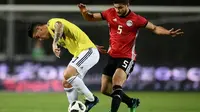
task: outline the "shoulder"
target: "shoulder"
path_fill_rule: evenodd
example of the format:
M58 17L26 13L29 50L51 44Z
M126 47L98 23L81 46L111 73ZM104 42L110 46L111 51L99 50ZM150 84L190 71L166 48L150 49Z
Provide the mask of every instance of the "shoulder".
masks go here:
M48 20L47 25L50 27L55 24L56 20L56 18L50 18L52 19Z
M55 23L55 21L53 17L52 19L48 20L47 25L49 28L53 28Z
M54 23L59 22L63 22L68 20L61 18L51 18L48 22L48 23L52 23L53 22Z
M115 11L115 9L114 8L110 8L107 10L111 11Z
M107 20L107 18L111 16L115 13L115 9L114 8L110 8L106 10L101 13L103 18Z
M138 14L136 13L132 11L131 10L131 14L136 16Z
M137 26L141 27L145 26L148 22L148 20L144 17L134 12L132 12L131 15L131 19Z
M131 12L132 16L136 18L138 18L142 17L145 18L143 16L134 12Z
M110 8L105 11L107 12L114 12L116 10L114 8Z
M53 22L57 20L59 18L52 18L47 21L49 22Z
M53 18L51 19L47 22L48 27L49 26L50 27L54 25L58 22L64 24L69 24L70 22L63 18Z
M138 15L137 13L131 11L130 15L132 16L130 17L137 19Z
M134 12L131 12L129 16L128 15L127 19L130 19L134 21L137 21L144 18L144 17Z
M112 13L116 10L114 8L110 8L102 12L107 14L109 13Z

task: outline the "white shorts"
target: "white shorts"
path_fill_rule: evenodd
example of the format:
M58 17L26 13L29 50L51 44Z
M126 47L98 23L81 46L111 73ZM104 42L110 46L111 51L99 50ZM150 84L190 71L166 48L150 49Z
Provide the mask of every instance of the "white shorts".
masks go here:
M88 70L94 66L99 60L100 56L97 48L90 48L88 49L83 51L79 54L77 58L72 58L72 59L69 64L71 66L75 67L77 70L79 74L77 75L82 79L83 79Z

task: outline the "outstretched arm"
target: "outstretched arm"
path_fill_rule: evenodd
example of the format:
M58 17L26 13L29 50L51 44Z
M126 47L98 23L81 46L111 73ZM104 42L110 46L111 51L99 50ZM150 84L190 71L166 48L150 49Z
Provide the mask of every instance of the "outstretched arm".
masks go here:
M101 13L91 13L88 9L87 11L86 5L85 5L81 3L78 5L78 6L82 15L85 20L90 21L99 21L103 20L102 17Z
M165 28L161 26L157 26L150 22L148 22L145 28L149 29L155 33L155 34L160 35L169 35L173 37L175 37L175 36L184 34L183 30L182 32L181 29L174 30L174 28L173 28L169 30L168 30Z

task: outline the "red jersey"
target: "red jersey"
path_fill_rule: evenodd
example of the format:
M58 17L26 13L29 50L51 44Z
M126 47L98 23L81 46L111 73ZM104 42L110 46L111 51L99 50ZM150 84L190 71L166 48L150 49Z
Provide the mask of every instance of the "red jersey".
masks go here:
M117 13L114 8L111 8L107 10L102 12L101 14L103 19L105 19L108 23L110 39L109 40L109 44L110 44L108 52L111 57L118 58L130 58L135 60L136 59L135 44L138 31L140 27L145 27L148 22L145 18L130 11L129 12L126 16L122 17L118 17Z

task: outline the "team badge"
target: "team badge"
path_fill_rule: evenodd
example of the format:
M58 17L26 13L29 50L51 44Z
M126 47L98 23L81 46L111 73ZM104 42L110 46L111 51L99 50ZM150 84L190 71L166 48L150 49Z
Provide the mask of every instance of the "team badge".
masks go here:
M126 23L126 25L130 27L131 26L133 25L133 22L130 20L129 19Z

